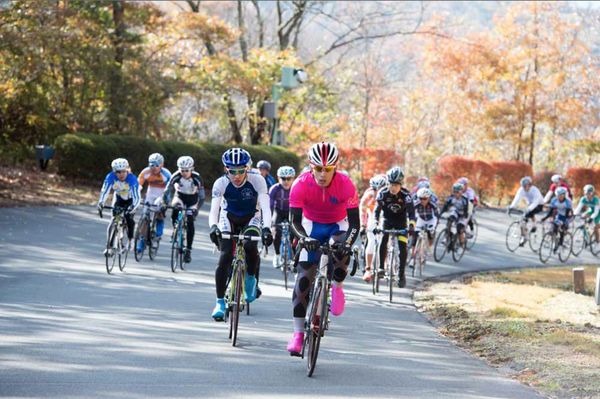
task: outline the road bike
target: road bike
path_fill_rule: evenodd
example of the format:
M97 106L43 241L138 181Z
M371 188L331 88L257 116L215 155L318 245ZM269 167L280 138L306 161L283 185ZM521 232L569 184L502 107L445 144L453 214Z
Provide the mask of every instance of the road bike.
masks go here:
M565 228L563 224L558 226L551 226L548 232L544 234L539 251L539 257L542 263L546 263L552 255L554 253L558 253L558 257L561 262L566 262L571 254L573 241L572 234ZM562 244L560 238L561 233L563 235Z
M139 221L134 235L134 253L136 262L140 262L145 252L146 248L148 248L148 255L151 261L155 259L161 238L156 236L157 213L159 212L159 206L147 203L146 203Z
M286 291L288 288L288 278L292 263L294 258L293 249L291 244L290 235L290 226L289 221L285 220L275 225L281 227L281 240L278 263L280 264L281 268L284 278L284 284ZM275 255L276 257L279 255Z
M194 215L195 210L191 208L187 208L169 206L168 209L179 209L178 217L175 223L171 239L171 270L175 273L177 269L184 270L184 262L183 260L185 251L187 251L187 228L188 218L185 216Z
M461 243L457 231L457 217L453 215L448 217L446 227L441 230L437 235L434 246L434 258L436 262L440 262L444 257L446 253L450 252L452 253L452 257L455 262L459 262L463 256L466 249L466 237L465 242Z
M325 244L319 247L321 255L317 270L317 274L309 292L310 294L305 322L305 333L301 357L307 356L307 376L311 378L315 369L319 351L321 339L324 335L329 326L329 319L331 282L333 271L333 254L335 251L335 245ZM358 268L358 262L354 262L350 275L353 276ZM296 353L291 356L298 356Z
M228 286L225 297L226 305L225 320L229 322L229 337L232 341L232 346L236 345L237 341L239 318L240 313L246 308L247 314L249 314L250 305L246 302L245 279L247 266L244 245L245 241L261 241L261 237L251 235L222 233L222 238L233 240L234 246L234 257L227 284Z
M393 291L394 283L399 281L399 241L402 239L406 239L407 229L386 229L382 230L376 229L374 231L375 234L381 233L388 234L388 245L385 260L385 266L383 276L379 265L379 252L381 244L380 239L376 247L375 262L376 273L375 271L373 275L374 283L374 294L379 292L379 279L382 277L386 279L388 283L389 293L389 301L392 302L393 296Z
M594 234L594 223L587 223L585 221L577 227L576 227L573 235L573 239L572 252L574 256L579 256L584 249L589 248L590 252L595 256L600 256L600 242L597 241Z
M412 270L412 277L415 277L415 273L421 278L429 255L429 246L428 231L426 228L422 228L418 233L415 245L411 249L411 255L409 259L407 264ZM432 229L429 234L434 234L434 229Z
M110 275L118 258L119 271L123 271L125 267L129 250L129 243L127 225L125 215L127 208L125 207L121 207L103 206L103 209L110 209L113 211L111 221L108 230L106 246L104 253L107 273ZM101 218L103 217L102 210L97 210Z
M522 217L514 221L507 228L505 239L506 248L511 252L515 252L519 247L523 247L527 240L529 247L534 253L538 253L541 243L543 237L546 232L545 224L532 221L527 221L524 216L524 212L520 210L510 209L508 212L509 216L514 214Z
M475 215L472 215L471 220L473 226L472 230L468 224L467 224L465 228L465 245L467 250L471 250L475 244L478 236L478 232L479 228L478 223L475 217Z

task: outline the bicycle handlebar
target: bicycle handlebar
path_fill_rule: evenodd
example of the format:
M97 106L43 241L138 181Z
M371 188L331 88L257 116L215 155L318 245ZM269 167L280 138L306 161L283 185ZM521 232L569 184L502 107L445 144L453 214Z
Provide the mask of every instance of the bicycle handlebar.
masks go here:
M408 229L374 229L373 232L374 234L385 233L383 234L400 235L404 235L408 233Z
M257 241L257 242L262 240L263 239L259 236L250 235L238 234L225 233L221 233L221 237L227 239L236 239L240 240Z

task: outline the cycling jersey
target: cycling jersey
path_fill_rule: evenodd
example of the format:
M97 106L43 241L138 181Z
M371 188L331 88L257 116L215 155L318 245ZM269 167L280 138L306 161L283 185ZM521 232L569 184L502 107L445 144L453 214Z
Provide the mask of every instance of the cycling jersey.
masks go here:
M450 195L447 199L441 212L441 214L453 208L456 212L458 217L463 218L468 218L469 202L468 198L464 194L457 198L453 195Z
M594 221L594 223L599 224L600 222L600 199L594 195L590 201L586 196L581 197L577 208L574 213L577 215L581 213L584 207L586 208L585 215L591 217Z
M416 203L415 208L415 212L418 219L425 221L430 221L436 219L439 215L438 209L436 204L431 202L431 198L427 205L423 205L420 201Z
M301 208L304 217L314 222L327 224L332 223L336 223L345 219L347 215L347 210L359 208L358 197L356 189L349 177L341 173L336 172L329 186L327 187L322 187L318 185L310 170L300 175L293 183L290 194L290 208Z
M100 194L99 203L104 203L110 191L113 190L114 194L114 202L119 199L125 201L132 200L132 205L134 210L140 203L139 185L137 179L132 173L128 173L124 181L119 180L116 173L112 171L106 175Z
M514 208L524 198L528 206L526 211L531 211L540 205L544 205L544 199L539 189L535 186L531 186L527 192L523 187L519 188L512 202L509 207Z
M369 187L363 194L360 200L360 218L362 226L367 226L373 218L373 213L376 203L376 197L377 193L376 190L371 187Z
M570 199L566 198L561 202L558 198L553 198L550 204L550 213L551 213L555 210L557 215L563 217L568 217L570 213L572 210L572 203Z
M155 198L161 197L168 183L172 176L170 171L165 168L161 168L159 173L157 174L152 173L152 169L150 167L146 167L138 176L138 182L141 189L146 182L149 185L146 193L146 202L153 203Z
M278 214L286 214L286 218L289 211L289 203L290 189L285 189L279 182L271 187L269 191L270 203L270 208L272 212L276 210Z
M414 206L410 192L404 188L401 188L397 194L392 194L389 189L389 187L384 187L377 193L377 203L374 212L375 220L379 222L382 212L384 221L383 226L386 229L400 228L401 229L407 227L407 218L414 224L415 219Z
M545 202L549 202L551 198L553 198L555 190L559 187L563 187L567 189L567 196L568 200L573 198L570 188L567 183L563 182L558 183L560 184L553 183L551 184L547 193L545 197L544 198Z

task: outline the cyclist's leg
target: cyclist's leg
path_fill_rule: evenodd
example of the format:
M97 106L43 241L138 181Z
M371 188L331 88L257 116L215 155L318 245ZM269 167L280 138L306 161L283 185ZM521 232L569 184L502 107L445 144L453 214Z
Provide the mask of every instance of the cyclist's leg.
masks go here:
M171 206L173 207L171 215L171 218L173 227L174 227L177 221L179 214L179 212L181 212L183 207L183 203L178 194L176 193L172 201Z
M460 244L464 244L466 239L466 238L465 234L467 222L466 218L460 218L457 222L457 232Z
M125 218L127 226L127 236L130 241L133 239L135 227L134 213L125 213ZM127 208L132 205L133 201L132 199L124 200L119 197L118 196L116 201L115 206L125 208Z
M399 255L399 261L398 282L398 286L401 288L405 287L406 284L405 271L406 264L408 251L407 252L407 247L408 237L403 235L398 235Z
M379 271L376 272L379 272L385 270L385 260L387 253L387 245L389 237L389 236L390 235L385 233L381 235L381 239L379 243Z
M275 257L276 259L279 254L280 256L280 249L282 238L282 230L281 226L277 225L274 229L274 233L273 242L275 253L277 256ZM275 224L279 224L283 221L287 219L286 215L281 212L277 212L274 222Z

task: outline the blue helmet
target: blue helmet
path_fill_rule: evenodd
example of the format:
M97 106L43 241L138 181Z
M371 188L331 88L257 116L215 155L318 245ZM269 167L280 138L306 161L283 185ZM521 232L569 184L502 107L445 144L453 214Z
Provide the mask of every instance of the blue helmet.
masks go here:
M224 152L222 156L222 162L225 167L230 168L238 168L247 166L251 160L250 154L246 150L239 148L231 148Z

